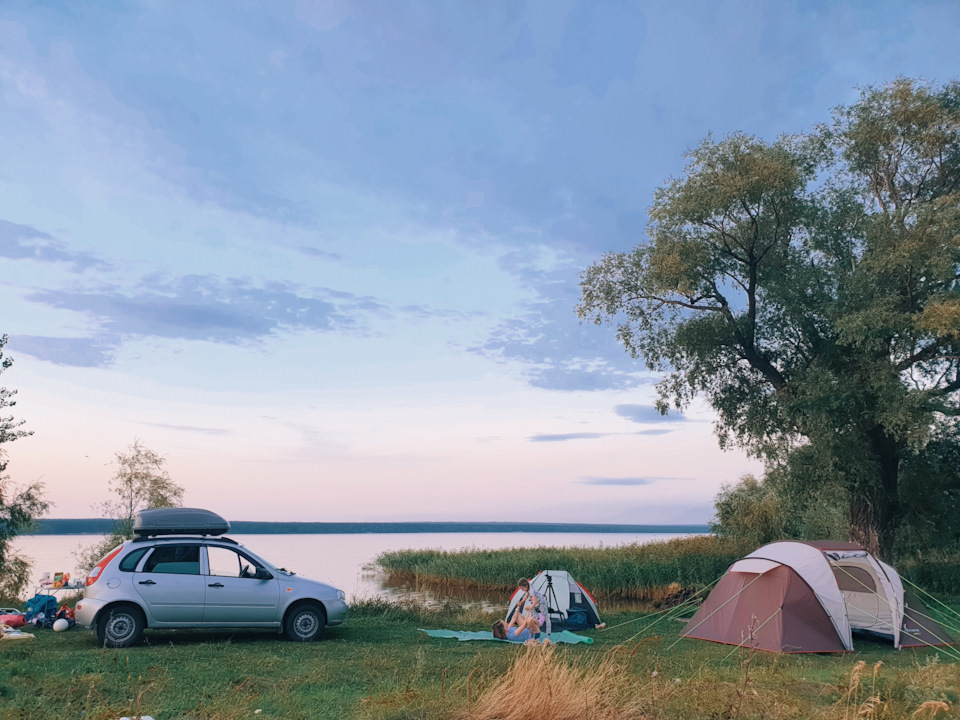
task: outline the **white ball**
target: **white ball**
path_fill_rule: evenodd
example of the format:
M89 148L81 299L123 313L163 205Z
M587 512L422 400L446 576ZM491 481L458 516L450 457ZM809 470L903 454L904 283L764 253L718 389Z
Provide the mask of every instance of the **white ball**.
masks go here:
M56 632L64 631L69 628L69 624L68 620L64 618L60 618L54 622L53 626L53 630Z

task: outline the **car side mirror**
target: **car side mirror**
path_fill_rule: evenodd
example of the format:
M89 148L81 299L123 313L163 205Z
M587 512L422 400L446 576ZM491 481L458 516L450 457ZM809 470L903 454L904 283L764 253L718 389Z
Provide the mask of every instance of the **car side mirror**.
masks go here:
M271 572L264 568L257 568L255 575L255 579L262 580L269 580L274 578L274 576Z

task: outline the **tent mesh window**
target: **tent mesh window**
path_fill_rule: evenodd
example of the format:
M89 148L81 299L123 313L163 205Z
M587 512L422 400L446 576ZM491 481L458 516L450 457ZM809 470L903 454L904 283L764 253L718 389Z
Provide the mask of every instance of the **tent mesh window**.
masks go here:
M832 569L840 590L844 592L871 593L877 594L877 587L872 573L863 568L855 566L834 564Z

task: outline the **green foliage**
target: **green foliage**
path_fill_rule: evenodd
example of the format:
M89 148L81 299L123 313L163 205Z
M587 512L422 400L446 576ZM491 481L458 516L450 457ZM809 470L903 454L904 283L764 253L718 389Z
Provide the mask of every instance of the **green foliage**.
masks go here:
M132 528L137 512L149 508L177 507L181 505L184 491L183 487L172 481L165 467L167 459L145 446L138 437L125 451L115 453L117 468L109 486L115 498L100 505L104 515L113 519L116 524L116 533L126 538L132 537Z
M114 528L111 534L92 546L79 548L75 555L79 570L88 570L112 549L133 536L133 526L137 512L149 508L177 507L182 504L184 488L173 481L165 468L166 458L146 447L138 437L126 450L115 454L117 468L110 482L110 489L115 497L96 506L104 516L114 520Z
M726 535L741 539L745 544L755 546L790 537L788 513L782 500L770 483L758 481L753 475L744 475L736 485L724 485L715 500L715 509L716 517L711 529L720 535Z
M896 548L898 558L919 557L934 550L947 553L960 550L960 527L955 520L960 514L960 430L955 421L940 426L933 431L931 439L921 450L908 453L903 460L899 498L904 511Z
M23 487L14 486L6 474L7 456L4 449L0 447L0 598L16 598L20 596L28 580L29 563L24 559L13 554L10 544L18 536L30 530L37 518L47 510L48 504L43 497L43 484L35 481ZM0 417L0 445L31 435L32 431L21 430L24 420L17 421L12 416ZM0 386L0 409L14 406L16 391ZM3 356L2 348L6 345L9 336L3 335L0 339L0 373L11 367L13 359Z
M898 572L915 584L927 591L955 595L960 593L960 551L949 552L945 551L919 552L915 550L914 557L900 562L897 567ZM952 623L957 626L957 620Z
M790 472L797 472L798 468L789 465L777 468L762 479L747 475L734 485L725 485L715 499L715 519L711 527L713 532L740 541L744 546L752 548L781 539L841 539L847 535L845 506L846 498L842 489L833 484L819 483L808 477L806 482L796 482L790 477ZM798 460L803 453L795 453L791 460ZM803 492L794 492L798 488L803 488Z
M90 545L84 545L75 549L73 553L76 569L78 574L86 573L111 551L125 542L130 537L115 531L105 536L99 541Z
M627 253L609 253L582 274L580 316L597 323L616 322L619 341L650 369L665 374L658 386L660 410L686 406L696 394L705 396L718 414L717 431L721 444L736 443L768 461L768 471L782 470L784 481L807 482L812 467L819 483L836 486L845 496L851 537L889 558L897 532L906 520L899 486L907 463L923 453L946 420L960 411L960 83L934 87L902 79L885 87L865 90L857 104L836 110L834 123L810 134L767 141L737 133L719 141L709 138L691 152L685 173L656 191L646 242Z

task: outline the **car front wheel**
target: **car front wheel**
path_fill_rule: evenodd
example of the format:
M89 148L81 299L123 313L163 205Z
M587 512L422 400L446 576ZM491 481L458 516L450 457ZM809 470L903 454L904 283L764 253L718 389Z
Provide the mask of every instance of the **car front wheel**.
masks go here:
M300 642L308 642L319 638L326 623L326 618L323 609L313 604L301 604L288 611L284 621L284 635L290 640Z
M145 622L142 614L137 608L130 606L120 606L109 608L102 612L97 623L97 632L98 642L101 647L116 648L123 648L131 646L139 641L144 630Z

